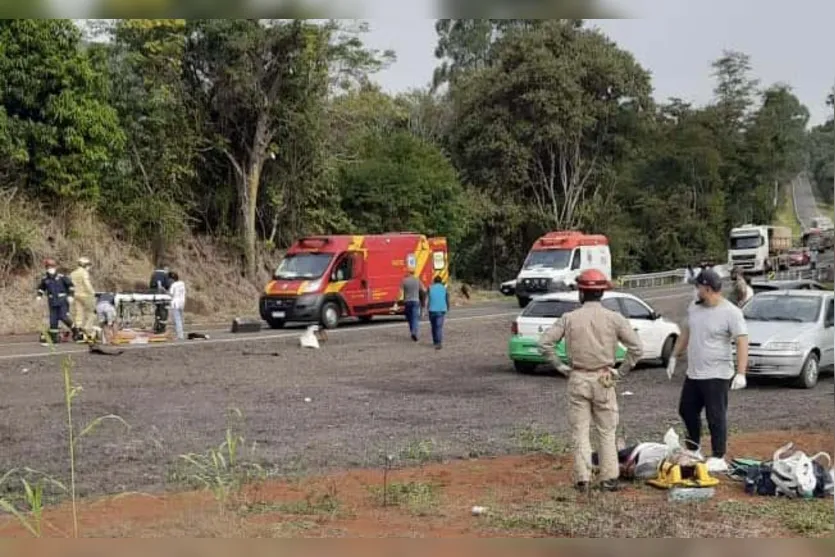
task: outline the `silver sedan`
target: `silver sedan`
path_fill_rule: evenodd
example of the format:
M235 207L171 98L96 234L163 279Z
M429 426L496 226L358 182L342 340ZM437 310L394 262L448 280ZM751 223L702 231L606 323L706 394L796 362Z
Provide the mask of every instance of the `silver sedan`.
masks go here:
M797 386L810 389L816 386L821 370L831 370L835 364L835 302L832 291L820 290L778 290L756 294L744 307L743 311L749 331L749 377L763 376L793 379Z

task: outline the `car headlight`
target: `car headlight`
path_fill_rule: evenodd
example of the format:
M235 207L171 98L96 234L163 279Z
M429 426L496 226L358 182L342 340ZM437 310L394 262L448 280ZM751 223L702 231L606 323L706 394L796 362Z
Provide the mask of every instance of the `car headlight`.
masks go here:
M560 291L569 290L564 280L558 279L552 279L549 283L549 290L558 292Z
M793 342L774 341L766 344L765 348L770 350L789 351L799 351L799 343Z
M302 293L312 293L318 291L321 287L321 280L315 280L317 281L312 281L305 284L302 288Z

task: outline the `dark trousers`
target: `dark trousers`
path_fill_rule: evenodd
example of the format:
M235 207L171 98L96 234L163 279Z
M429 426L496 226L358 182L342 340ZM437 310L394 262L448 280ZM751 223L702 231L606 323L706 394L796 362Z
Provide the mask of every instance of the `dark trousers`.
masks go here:
M433 344L436 346L441 346L443 342L443 328L445 317L445 312L429 312L429 319L431 327Z
M69 315L69 305L67 302L57 305L49 305L49 331L53 343L58 343L59 323L63 322L68 328L73 329L73 322Z
M728 400L731 380L719 379L707 379L697 380L686 377L681 393L679 412L687 431L687 449L697 449L700 445L702 427L701 412L705 410L711 438L712 457L723 458L726 452L727 440L727 418Z
M419 335L420 312L420 303L416 301L407 301L404 305L405 315L410 331L411 336L415 338Z

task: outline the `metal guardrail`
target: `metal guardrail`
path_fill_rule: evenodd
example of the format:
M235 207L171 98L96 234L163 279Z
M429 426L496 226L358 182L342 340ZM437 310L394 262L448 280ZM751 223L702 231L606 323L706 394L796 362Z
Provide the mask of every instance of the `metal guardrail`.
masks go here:
M651 288L680 285L685 284L686 268L681 268L673 270L643 274L624 275L616 278L614 281L618 288L630 289ZM769 280L816 280L820 282L835 282L835 262L822 264L816 269L790 269L762 275L762 279ZM728 279L730 275L730 268L726 265L716 265L712 268L724 279ZM507 295L513 295L514 279L501 284L500 290Z
M615 278L616 284L621 288L633 289L634 288L653 288L681 284L685 283L686 271L685 267L674 270L643 274L625 275ZM730 274L726 265L717 265L712 268L724 279Z

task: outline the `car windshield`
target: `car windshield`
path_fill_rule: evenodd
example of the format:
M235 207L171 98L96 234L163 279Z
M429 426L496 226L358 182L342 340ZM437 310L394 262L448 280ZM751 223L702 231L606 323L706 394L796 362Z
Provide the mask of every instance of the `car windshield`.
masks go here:
M560 317L565 313L581 307L579 302L560 300L541 300L539 301L534 301L528 305L522 314L523 317L538 318L549 318L556 319Z
M813 322L817 320L822 302L820 298L808 296L774 295L758 295L751 299L743 310L744 317L748 320L759 321Z
M730 246L732 250L747 249L756 249L763 245L763 238L759 235L754 235L752 236L732 236L730 239Z
M568 267L572 250L560 249L553 250L543 250L531 251L525 261L523 268L527 270L539 268L564 269Z
M315 279L321 277L327 269L334 254L318 253L301 253L286 256L282 261L276 270L275 277L280 280L311 279Z

